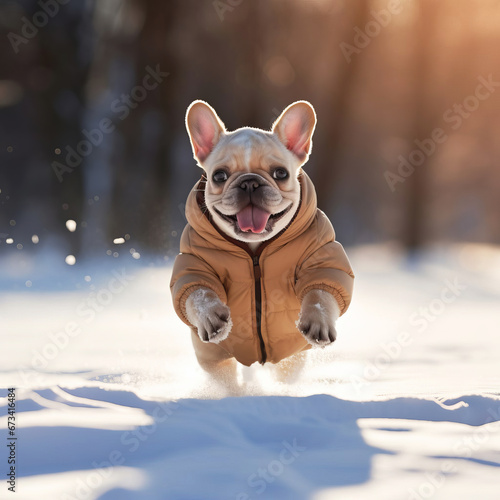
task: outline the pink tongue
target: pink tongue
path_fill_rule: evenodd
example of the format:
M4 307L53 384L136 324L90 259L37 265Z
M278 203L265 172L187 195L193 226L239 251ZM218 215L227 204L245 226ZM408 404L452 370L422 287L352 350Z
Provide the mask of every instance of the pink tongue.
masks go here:
M258 207L254 205L250 204L239 212L237 216L238 225L242 231L250 231L254 233L259 233L263 232L265 228L270 215L269 213Z

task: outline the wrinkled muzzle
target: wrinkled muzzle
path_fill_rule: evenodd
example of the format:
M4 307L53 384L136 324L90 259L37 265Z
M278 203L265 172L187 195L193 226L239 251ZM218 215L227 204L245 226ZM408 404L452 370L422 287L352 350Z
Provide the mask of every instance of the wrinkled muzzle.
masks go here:
M242 232L262 233L265 229L272 212L272 206L280 202L281 196L277 190L271 186L261 177L257 175L247 174L240 177L232 190L235 202L234 204L237 211L236 217L239 228Z

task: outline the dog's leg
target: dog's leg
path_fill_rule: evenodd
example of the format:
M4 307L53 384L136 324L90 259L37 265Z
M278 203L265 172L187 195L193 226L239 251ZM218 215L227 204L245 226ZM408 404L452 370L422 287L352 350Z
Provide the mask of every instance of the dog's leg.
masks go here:
M229 388L236 384L236 360L221 347L216 344L210 343L202 342L196 332L192 330L191 333L192 341L196 356L200 367L216 380Z
M292 383L296 381L299 377L301 373L305 366L307 358L307 351L303 351L297 353L292 356L281 361L275 365L274 370L275 377L279 382L288 383Z

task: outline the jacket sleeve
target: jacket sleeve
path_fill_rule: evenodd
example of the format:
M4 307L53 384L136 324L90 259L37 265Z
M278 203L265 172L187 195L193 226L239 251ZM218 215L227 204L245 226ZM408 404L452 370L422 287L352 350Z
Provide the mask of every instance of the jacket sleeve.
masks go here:
M329 241L310 254L299 266L296 277L295 289L298 298L301 303L305 294L312 289L321 289L330 292L338 302L341 314L345 312L350 304L353 290L354 275L350 264L346 254L341 244L336 241Z
M205 287L210 289L215 292L223 303L227 303L227 298L225 290L218 276L211 266L204 260L193 253L179 253L175 259L170 286L174 308L180 319L188 325L193 326L187 319L186 310L186 301L190 294L198 288Z

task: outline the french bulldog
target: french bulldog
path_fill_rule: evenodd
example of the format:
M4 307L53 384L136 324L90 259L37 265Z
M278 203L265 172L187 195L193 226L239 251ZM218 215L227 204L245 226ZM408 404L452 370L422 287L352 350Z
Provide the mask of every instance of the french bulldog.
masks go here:
M186 116L186 125L195 159L204 172L204 191L203 207L212 224L226 239L246 248L250 255L258 255L260 248L283 237L292 225L301 204L301 185L299 178L311 151L313 134L316 124L316 113L311 104L305 101L295 102L285 109L269 131L248 127L229 132L212 107L205 102L198 100L189 105ZM216 345L226 340L234 328L231 309L221 298L221 294L206 286L196 286L185 301L185 316L196 331L199 338L194 341L199 361L206 360L213 364L231 357L226 350L216 349ZM341 312L338 295L333 294L326 286L312 287L301 297L300 308L295 327L312 347L324 347L334 342L337 336L335 324ZM290 266L297 265L291 261Z

